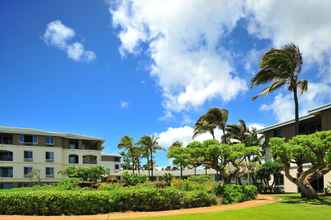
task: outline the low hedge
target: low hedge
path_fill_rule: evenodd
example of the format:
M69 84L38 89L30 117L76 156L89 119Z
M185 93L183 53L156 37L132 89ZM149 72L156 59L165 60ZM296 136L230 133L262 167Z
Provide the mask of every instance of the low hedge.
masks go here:
M176 189L170 188L161 189L147 188L130 189L125 189L108 191L86 190L58 190L16 191L0 191L0 215L77 215L105 213L119 211L125 211L129 210L136 211L151 211L177 209L187 207L197 207L208 206L216 203L216 197L205 192L196 191L188 192L182 192Z
M223 203L226 204L230 203L237 202L245 201L255 199L257 194L257 190L256 186L252 185L243 185L227 184L229 185L224 185L223 190Z

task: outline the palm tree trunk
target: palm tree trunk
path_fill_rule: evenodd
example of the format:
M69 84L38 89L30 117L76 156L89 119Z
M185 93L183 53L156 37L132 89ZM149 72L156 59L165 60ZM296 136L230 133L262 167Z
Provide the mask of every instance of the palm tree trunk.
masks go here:
M184 166L180 165L180 178L183 179L183 167Z
M298 135L299 133L299 108L298 95L297 86L295 86L294 90L293 88L293 92L295 107L295 135Z
M211 130L210 132L212 136L213 140L215 140L215 137L214 130Z
M153 180L153 152L151 149L151 164L150 162L151 170L151 177Z

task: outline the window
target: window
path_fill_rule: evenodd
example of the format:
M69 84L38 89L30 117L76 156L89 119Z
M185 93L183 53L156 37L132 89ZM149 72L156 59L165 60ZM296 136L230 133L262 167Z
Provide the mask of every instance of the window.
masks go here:
M74 164L78 164L79 163L79 159L78 155L71 154L70 156L69 154L69 163Z
M13 144L13 136L8 134L2 134L4 135L0 135L0 144Z
M46 177L54 177L54 168L52 167L46 167Z
M115 157L114 161L116 162L120 162L121 161L121 157Z
M72 149L78 149L79 147L79 141L77 140L69 140L69 148Z
M26 177L31 178L32 176L32 167L24 167L24 177Z
M8 177L12 178L13 176L13 167L0 167L0 177Z
M1 150L0 151L0 161L13 161L13 153L11 151Z
M55 141L54 143L54 137L52 136L47 136L46 139L46 144L49 145L54 145Z
M54 160L54 152L46 152L45 157L47 162L53 162Z
M86 164L97 164L97 156L93 155L86 155L84 156L83 157L83 163Z
M115 164L115 170L118 170L119 168L119 164Z
M33 152L31 151L24 151L24 161L33 161Z
M20 135L19 142L22 144L37 144L38 142L38 138L37 136L29 135Z

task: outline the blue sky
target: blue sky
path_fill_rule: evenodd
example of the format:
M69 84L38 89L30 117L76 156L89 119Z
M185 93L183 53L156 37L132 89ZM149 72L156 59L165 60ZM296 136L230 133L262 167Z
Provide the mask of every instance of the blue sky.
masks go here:
M55 131L79 133L101 137L106 140L106 152L111 153L117 152L116 146L121 136L128 135L138 138L145 134L156 134L160 136L160 143L165 147L175 140L190 141L192 126L197 117L213 106L227 108L230 112L229 123L234 123L243 118L249 125L262 126L291 118L293 110L291 97L285 89L253 102L251 98L259 89L249 89L249 79L257 69L259 58L268 48L281 46L289 42L295 42L300 48L304 58L304 65L301 77L310 81L309 93L301 97L301 112L305 113L308 109L330 102L331 62L331 17L329 13L331 6L327 1L308 1L303 5L297 0L290 1L285 7L273 0L263 1L171 1L167 2L155 0L137 1L130 0L120 1L63 1L38 0L32 1L15 1L5 0L0 2L0 19L2 30L0 37L0 72L2 81L1 92L0 124L17 127L29 127ZM164 151L158 154L158 164L162 166L168 163ZM200 139L209 138L203 135Z

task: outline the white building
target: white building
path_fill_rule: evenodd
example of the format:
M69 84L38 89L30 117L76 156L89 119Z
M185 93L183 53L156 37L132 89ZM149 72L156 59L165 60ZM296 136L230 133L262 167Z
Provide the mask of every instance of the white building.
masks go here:
M102 155L102 147L104 140L98 138L74 134L44 131L33 129L22 128L0 127L0 188L6 188L16 186L26 186L30 185L34 182L53 183L61 180L63 177L59 172L69 166L94 166L99 165L103 166L113 174L121 170L121 156L117 154L109 155Z

